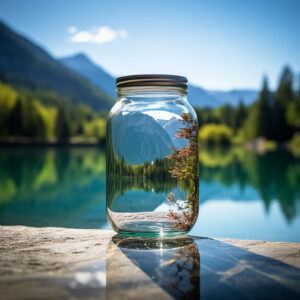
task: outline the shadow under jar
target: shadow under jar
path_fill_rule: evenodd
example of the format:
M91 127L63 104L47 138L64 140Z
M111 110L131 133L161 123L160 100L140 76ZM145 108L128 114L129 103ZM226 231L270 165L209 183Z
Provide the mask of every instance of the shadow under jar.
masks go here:
M132 75L118 78L116 82L118 96L118 100L109 113L107 123L107 171L106 203L108 220L115 231L123 235L146 236L165 236L180 235L189 232L196 221L198 214L199 196L198 141L198 124L196 114L187 100L187 81L185 77L169 75Z

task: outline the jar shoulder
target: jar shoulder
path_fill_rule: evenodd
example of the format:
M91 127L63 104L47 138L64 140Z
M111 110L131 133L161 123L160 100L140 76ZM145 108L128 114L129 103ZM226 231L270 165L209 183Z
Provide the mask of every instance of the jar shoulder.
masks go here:
M141 113L148 114L153 116L166 118L168 114L178 118L184 114L190 114L193 119L197 120L197 116L193 108L185 98L180 98L170 101L158 101L160 100L152 101L148 101L150 100L144 102L140 101L131 101L130 99L126 99L118 100L111 109L108 116L108 120L120 115L124 114L133 113Z

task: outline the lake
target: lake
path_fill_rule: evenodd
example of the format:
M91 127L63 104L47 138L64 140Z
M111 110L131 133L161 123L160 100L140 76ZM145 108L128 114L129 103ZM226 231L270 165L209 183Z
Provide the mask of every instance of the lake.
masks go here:
M274 241L300 242L300 158L290 152L282 150L259 154L240 148L230 149L201 149L199 154L200 164L200 200L199 217L190 234L200 236L246 239L258 239ZM106 217L105 182L105 149L96 147L2 147L0 151L0 225L48 226L78 228L92 228L111 229ZM133 204L135 197L139 198L147 195L147 191L142 189L127 192ZM156 210L156 197L165 197L164 193L159 191L153 196L149 197L151 204L147 209Z

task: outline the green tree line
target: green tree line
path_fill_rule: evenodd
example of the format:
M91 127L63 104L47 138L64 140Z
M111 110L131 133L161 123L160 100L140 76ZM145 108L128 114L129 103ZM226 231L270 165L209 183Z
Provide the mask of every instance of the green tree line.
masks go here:
M234 140L241 142L252 141L259 137L264 137L268 140L273 140L279 143L287 142L294 137L299 137L300 123L300 78L297 89L295 85L295 76L289 67L285 67L279 79L278 87L275 91L271 91L268 84L268 80L265 76L258 99L251 106L246 106L241 99L237 108L227 103L217 108L195 108L200 126L200 140L208 144L227 144ZM31 90L27 88L16 87L6 83L0 82L0 139L4 140L10 137L18 137L48 139L54 138L59 141L65 141L72 137L85 139L90 138L96 141L104 141L106 130L106 112L94 112L90 107L82 105L75 105L67 98L50 91L40 90Z
M94 138L101 142L105 139L106 123L106 112L98 113L92 111L89 107L82 105L75 105L70 102L69 99L58 95L53 92L40 90L35 91L24 88L17 88L6 83L0 82L0 138L4 140L9 137L20 137L45 139L54 138L59 141L66 141L71 137Z
M269 140L273 140L279 143L286 142L299 133L300 125L300 79L298 84L298 88L294 88L295 76L289 67L285 67L280 77L277 89L274 92L270 90L267 77L264 78L262 88L256 101L251 106L245 106L241 98L238 107L234 107L229 104L224 105L215 109L210 108L196 109L197 114L201 130L199 136L201 140L210 144L228 144L233 136L240 137L240 141L249 141L254 140L259 137L263 137ZM217 126L210 126L214 124Z

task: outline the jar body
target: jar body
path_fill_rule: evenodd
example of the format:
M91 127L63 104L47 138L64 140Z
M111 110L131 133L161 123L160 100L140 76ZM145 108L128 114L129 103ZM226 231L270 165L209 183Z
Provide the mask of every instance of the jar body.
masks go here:
M187 101L186 95L174 88L162 89L154 89L149 88L136 90L128 89L119 95L119 99L109 113L107 123L107 149L106 203L108 220L115 231L124 235L147 236L167 236L185 234L193 227L198 215L199 180L198 163L198 125L196 115L193 109Z

